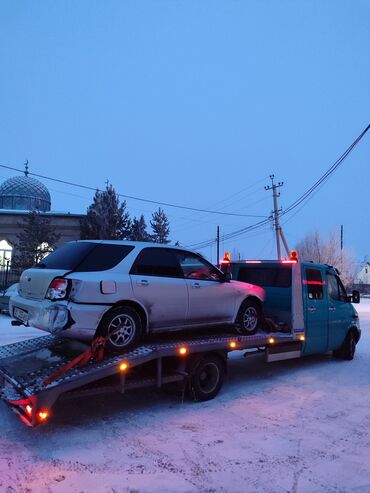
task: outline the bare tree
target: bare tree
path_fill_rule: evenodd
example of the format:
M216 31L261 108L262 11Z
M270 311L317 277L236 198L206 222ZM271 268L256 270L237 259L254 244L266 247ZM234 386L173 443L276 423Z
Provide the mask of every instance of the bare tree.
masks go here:
M300 260L305 261L311 261L330 265L340 270L342 282L347 286L351 286L354 280L356 269L356 265L352 254L346 249L341 250L339 238L335 233L331 233L327 239L322 238L319 232L315 231L306 235L296 246Z

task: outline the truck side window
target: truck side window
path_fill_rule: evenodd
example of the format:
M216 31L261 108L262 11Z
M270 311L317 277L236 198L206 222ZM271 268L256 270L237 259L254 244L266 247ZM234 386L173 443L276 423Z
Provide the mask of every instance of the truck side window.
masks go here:
M308 298L312 300L319 300L323 299L323 283L321 271L317 269L312 269L308 268L306 271L306 279L304 282L307 286Z
M327 272L328 291L330 298L334 300L343 301L347 301L347 295L344 287L339 277L333 274Z
M337 278L333 274L327 273L327 277L328 293L330 298L334 300L340 300L340 296L338 286Z
M340 278L337 276L338 285L339 291L340 300L343 301L347 301L347 294L345 289Z

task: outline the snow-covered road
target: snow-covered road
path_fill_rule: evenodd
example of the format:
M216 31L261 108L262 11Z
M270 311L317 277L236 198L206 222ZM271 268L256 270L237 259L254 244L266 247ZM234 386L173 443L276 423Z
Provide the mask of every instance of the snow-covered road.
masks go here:
M116 395L85 398L55 405L53 418L47 424L34 429L26 428L4 404L0 403L0 492L12 493L71 492L81 493L188 492L343 492L370 493L370 302L366 301L359 306L363 334L353 362L334 360L328 354L299 360L266 364L261 356L254 356L247 360L234 354L230 362L228 378L219 396L214 400L206 403L178 402L174 396L153 390L132 392L124 396ZM10 343L28 336L30 329L9 326L9 319L2 317L0 321L0 344ZM32 336L43 334L34 330Z

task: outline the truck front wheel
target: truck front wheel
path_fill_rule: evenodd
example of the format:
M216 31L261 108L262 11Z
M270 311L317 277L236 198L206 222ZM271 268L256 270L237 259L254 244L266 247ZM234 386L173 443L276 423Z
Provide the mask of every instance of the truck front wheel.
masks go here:
M353 360L355 354L357 341L356 342L356 337L353 331L350 331L347 335L341 347L337 350L333 351L333 354L335 357L347 360Z

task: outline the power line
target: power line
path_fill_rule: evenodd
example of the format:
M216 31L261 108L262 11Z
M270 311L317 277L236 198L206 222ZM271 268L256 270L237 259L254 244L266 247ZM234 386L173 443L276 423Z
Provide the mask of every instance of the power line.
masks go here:
M230 213L226 212L195 208L181 205L158 201L143 198L119 193L117 193L118 196L129 199L159 205L198 212L204 212L210 214L215 214L229 216L245 217L249 217L260 218L266 216L257 215ZM100 189L89 186L71 182L39 174L28 172L28 174L36 177L60 183L71 186L93 191L97 191L101 192ZM23 173L24 171L17 168L1 164L0 163L0 167L14 171L18 172Z
M370 123L354 141L320 178L295 201L280 214L281 216L288 214L304 202L305 202L299 210L307 203L311 195L321 186L326 182L329 178L339 167L366 134L370 128ZM245 233L262 227L270 221L271 217L263 221L261 221L236 231L230 233L224 236L225 239L235 238L244 234ZM207 247L215 243L216 239L210 239L196 244L189 245L189 247L200 249Z

